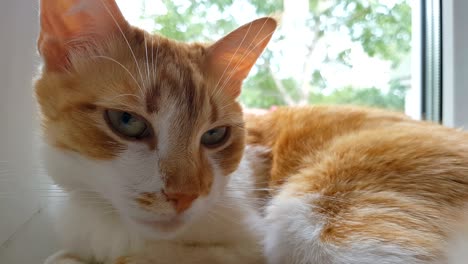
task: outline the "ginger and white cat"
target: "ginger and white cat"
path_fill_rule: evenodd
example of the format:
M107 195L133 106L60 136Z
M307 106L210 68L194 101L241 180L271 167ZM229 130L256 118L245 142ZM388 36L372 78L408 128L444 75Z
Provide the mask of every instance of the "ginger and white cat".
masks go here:
M344 107L313 107L280 109L265 115L248 117L245 126L242 110L237 101L242 82L267 44L277 25L272 18L259 19L243 26L211 45L180 43L136 29L127 23L113 0L41 0L41 30L38 47L45 64L36 83L36 94L41 110L45 142L43 155L51 177L69 193L69 201L64 205L57 226L64 249L47 259L46 264L247 263L445 263L449 239L468 197L468 137L465 133L435 125L413 121L401 115L378 110Z
M43 154L49 175L71 196L63 209L57 225L64 250L47 259L46 263L126 263L122 257L135 255L147 248L157 257L157 263L257 263L263 259L259 235L245 222L256 217L254 205L249 204L248 173L239 173L234 177L229 177L238 167L244 151L245 132L242 110L237 101L242 82L270 39L276 27L276 22L270 18L256 20L238 29L212 45L190 44L176 42L133 27L126 22L114 0L42 0L40 17L41 27L38 48L44 62L42 72L35 85L36 95L40 106L46 146Z

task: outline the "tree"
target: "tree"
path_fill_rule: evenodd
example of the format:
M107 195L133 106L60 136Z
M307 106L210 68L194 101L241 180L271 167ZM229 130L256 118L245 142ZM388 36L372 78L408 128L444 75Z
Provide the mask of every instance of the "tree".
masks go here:
M348 47L332 52L317 48L333 44L330 39L335 34L340 33L348 36L350 43L358 44L368 56L391 62L392 68L397 68L410 51L411 33L411 9L407 0L392 0L388 1L366 0L276 0L269 1L259 0L179 0L175 1L164 0L163 3L167 11L162 15L153 16L157 31L169 37L185 41L211 41L220 37L246 21L239 21L234 15L234 9L240 5L246 10L254 10L256 17L274 13L282 17L283 25L274 37L273 41L285 43L289 41L303 43L303 55L297 61L300 71L290 76L281 76L276 61L287 53L286 49L265 52L253 73L246 81L241 99L246 106L264 108L274 105L318 103L349 103L370 105L402 110L404 106L404 95L408 87L397 79L388 84L387 92L380 87L361 88L348 86L339 87L327 95L323 94L329 81L322 73L323 66L336 65L343 67L353 67L353 62L349 59L353 51ZM301 30L299 35L290 34L298 28ZM293 10L296 5L302 5L303 9ZM292 23L295 28L291 30Z

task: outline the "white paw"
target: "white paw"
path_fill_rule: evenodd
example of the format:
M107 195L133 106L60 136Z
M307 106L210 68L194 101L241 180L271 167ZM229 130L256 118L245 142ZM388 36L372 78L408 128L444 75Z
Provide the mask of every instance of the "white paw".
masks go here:
M70 253L63 251L61 251L54 254L47 258L44 264L87 264L87 263L81 260L76 256Z

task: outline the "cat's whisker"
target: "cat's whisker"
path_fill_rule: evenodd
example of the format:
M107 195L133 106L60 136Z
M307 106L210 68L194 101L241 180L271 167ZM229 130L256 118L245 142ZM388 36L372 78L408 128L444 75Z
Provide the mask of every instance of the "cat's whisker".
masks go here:
M106 100L107 101L102 101L108 103L108 104L112 104L114 108L117 108L121 110L122 111L132 111L133 108L134 110L134 105L129 104L120 102L113 102ZM98 125L97 122L96 125ZM110 141L109 143L111 143ZM83 113L84 115L84 112Z
M231 101L227 104L223 104L219 109L219 111L221 111L232 105L236 104L238 102L234 101Z
M154 71L154 76L155 82L157 81L157 77L158 61L159 56L160 42L160 37L157 37L158 42L157 45L156 55L156 59L153 65L154 68L153 73Z
M121 110L126 110L131 111L133 110L135 106L131 104L121 102L117 101L110 101L110 99L108 100L100 101L109 104L111 103L114 104L114 107L119 108ZM82 111L84 115L85 112Z
M142 82L143 82L143 76L141 70L134 52L130 44L130 43L125 35L124 31L122 29L116 19L112 13L109 9L109 7L105 4L103 0L100 0L101 4L103 5L107 12L110 16L114 22L119 31L120 31L121 35L125 41L131 53L134 60L135 64L137 68ZM140 85L139 87L143 96L143 90Z
M108 60L113 62L117 64L123 68L130 76L142 93L143 93L143 89L140 84L133 75L128 68L118 61L108 56L102 55L95 55L90 58L99 58Z
M241 197L239 198L239 194L237 193L234 194L226 193L223 195L227 198L238 199L242 199L248 200L253 199L265 201L270 199L270 195L267 193L265 193L265 197L260 197L254 196L258 194L251 192L253 191L244 191L242 195L246 197Z
M147 32L145 30L143 33L145 46L145 50L146 68L147 71L146 76L146 85L149 86L151 85L150 80L150 69L149 65L148 50L147 38L146 37Z
M106 99L106 102L111 102L118 98L127 96L130 97L135 97L140 100L142 100L142 97L138 95L134 94L129 94L129 93L127 94L120 94L113 97L109 99Z

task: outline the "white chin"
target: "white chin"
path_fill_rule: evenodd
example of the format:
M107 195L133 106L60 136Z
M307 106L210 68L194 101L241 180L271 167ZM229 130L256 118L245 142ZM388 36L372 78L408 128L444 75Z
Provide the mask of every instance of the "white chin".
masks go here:
M173 238L179 234L187 225L184 220L179 218L175 218L175 219L163 221L146 221L130 220L133 227L137 229L138 233L139 231L142 236L152 239L169 239Z

